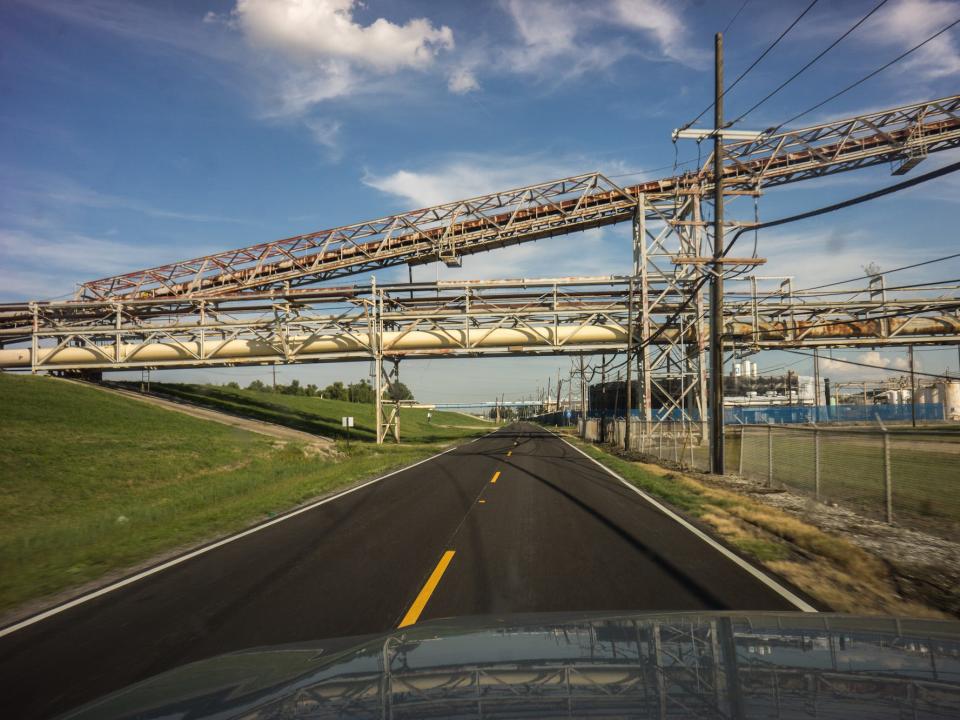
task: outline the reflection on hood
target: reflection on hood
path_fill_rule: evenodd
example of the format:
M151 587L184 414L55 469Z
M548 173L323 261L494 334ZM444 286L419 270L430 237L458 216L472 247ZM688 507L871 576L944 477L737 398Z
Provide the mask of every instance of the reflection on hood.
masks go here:
M532 616L478 620L460 619L427 623L378 637L268 648L222 656L172 670L67 714L68 718L389 718L643 717L658 718L943 718L960 716L960 623L810 614L712 614Z

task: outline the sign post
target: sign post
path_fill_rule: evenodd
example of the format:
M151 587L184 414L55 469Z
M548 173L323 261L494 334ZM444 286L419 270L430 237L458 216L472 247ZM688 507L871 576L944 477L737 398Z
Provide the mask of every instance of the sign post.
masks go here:
M350 443L351 433L350 429L354 426L354 417L350 416L344 416L341 419L342 428L343 427L347 429L347 446L349 449Z

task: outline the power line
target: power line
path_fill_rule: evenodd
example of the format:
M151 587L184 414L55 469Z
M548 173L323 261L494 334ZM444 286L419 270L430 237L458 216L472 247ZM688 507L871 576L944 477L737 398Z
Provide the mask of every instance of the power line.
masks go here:
M811 287L803 288L793 291L796 292L803 292L831 287L844 284L855 281L893 273L924 266L960 257L960 253L954 253L954 254L899 267L890 270L882 271L869 275L864 275Z
M893 373L906 373L910 371L906 370L891 368L884 366L867 363L863 363L834 357L828 358L821 358L821 360L828 360L832 362L838 362L851 365L882 370ZM914 370L913 374L926 376L941 379L953 379L950 375L930 373ZM783 350L786 352L811 358L815 357L809 353L793 350Z
M960 18L957 19L926 39L880 67L822 101L788 119L777 127L774 132L830 102L840 96L860 85L916 51L960 23Z
M803 11L750 65L720 94L720 100L729 92L771 52L776 46L799 22L813 7L817 4L818 0L813 0ZM711 103L691 121L685 124L681 129L687 129L697 122L707 112L714 107L714 103Z
M744 0L740 7L727 23L722 32L726 34L730 28L737 19L748 4L750 0Z
M778 93L817 62L841 42L888 2L888 0L881 0L877 5L822 51L790 77L746 111L729 123L730 126L735 125Z

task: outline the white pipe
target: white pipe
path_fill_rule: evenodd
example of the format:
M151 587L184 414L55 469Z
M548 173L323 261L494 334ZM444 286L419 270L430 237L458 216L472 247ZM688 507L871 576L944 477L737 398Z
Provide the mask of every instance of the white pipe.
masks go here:
M475 348L547 346L566 344L621 343L626 341L626 332L617 326L570 326L506 329L455 329L440 331L387 331L383 333L382 345L384 352ZM176 343L122 344L120 356L122 362L147 364L177 362L191 363L198 360L199 342ZM117 356L113 344L90 347L39 348L39 365L46 369L54 369L58 367L112 363ZM225 360L259 358L266 360L283 360L284 356L275 345L259 340L232 340L228 341L206 341L206 360ZM297 350L297 355L306 355L361 352L367 350L367 334L341 333L311 340ZM31 348L0 350L0 368L31 367ZM306 338L290 338L287 344L294 348Z

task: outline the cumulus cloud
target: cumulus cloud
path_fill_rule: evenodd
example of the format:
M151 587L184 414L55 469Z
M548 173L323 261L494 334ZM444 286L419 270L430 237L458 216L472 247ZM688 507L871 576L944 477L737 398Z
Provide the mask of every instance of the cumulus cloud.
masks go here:
M909 363L902 350L882 353L878 351L869 351L864 353L844 354L844 358L864 365L875 366L875 368L865 367L850 364L821 355L820 364L820 372L822 377L826 372L834 380L840 380L848 378L865 379L872 379L882 377L889 377L892 372L909 371ZM889 352L898 352L898 355L891 356Z
M422 68L430 65L439 50L452 49L454 45L452 30L447 26L436 27L426 18L412 19L401 25L379 18L365 27L354 20L353 13L358 0L238 0L234 13L240 27L252 42L298 59L320 59L341 58L382 71L391 72L405 67Z

